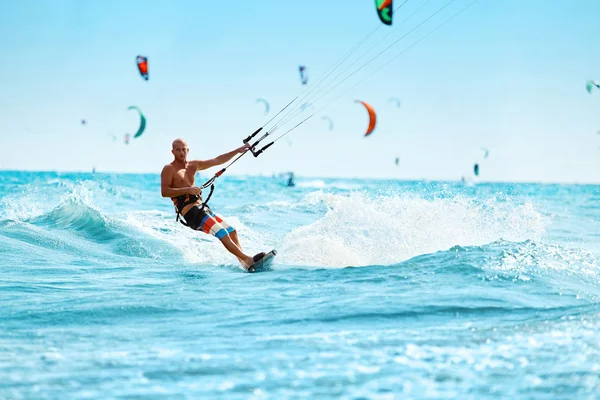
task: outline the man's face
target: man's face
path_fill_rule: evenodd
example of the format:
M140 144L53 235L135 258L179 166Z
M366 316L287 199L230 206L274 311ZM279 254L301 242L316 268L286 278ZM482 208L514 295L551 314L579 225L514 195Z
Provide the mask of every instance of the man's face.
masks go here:
M189 151L186 144L184 143L178 143L173 145L172 153L177 160L180 161L185 161L188 153Z

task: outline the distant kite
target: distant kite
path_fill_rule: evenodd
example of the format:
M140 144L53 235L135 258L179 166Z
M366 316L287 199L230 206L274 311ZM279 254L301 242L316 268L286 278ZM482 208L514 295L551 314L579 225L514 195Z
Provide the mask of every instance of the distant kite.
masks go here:
M476 163L474 166L474 174L475 176L479 176L479 164Z
M270 109L270 105L268 101L264 98L260 97L262 98L257 98L256 101L258 103L263 103L265 107L265 115L269 113Z
M398 98L394 97L392 97L387 101L390 102L394 102L396 105L396 107L400 108L401 104L401 102Z
M392 25L393 7L393 0L375 0L376 10L381 21L383 23L386 25Z
M376 121L377 119L375 111L371 105L365 102L358 100L354 102L360 103L367 109L369 116L369 124L366 132L364 135L365 137L370 135L373 131L376 125Z
M323 120L327 120L329 123L329 130L333 130L333 122L331 118L327 116L322 116L321 119Z
M148 68L148 64L147 57L146 57L139 55L136 58L136 60L137 66L140 74L143 78L144 80L148 81L149 77Z
M298 67L300 76L301 82L303 85L306 85L308 81L307 69L306 67L301 65L301 66Z
M487 159L489 155L489 150L487 148L483 147L481 147L481 149L484 153L484 159Z
M310 108L314 109L314 105L312 104L307 103L304 103L300 106L300 110L303 111L308 110L306 109Z
M586 87L587 90L590 95L594 86L599 89L600 89L600 81L596 81L590 80L588 82L587 80Z
M134 136L134 138L137 138L142 135L146 127L146 119L145 117L139 108L135 106L131 106L127 108L129 109L127 110L135 110L139 113L140 119L140 124L137 131Z
M131 135L128 133L127 132L124 136L124 140L125 144L129 145Z

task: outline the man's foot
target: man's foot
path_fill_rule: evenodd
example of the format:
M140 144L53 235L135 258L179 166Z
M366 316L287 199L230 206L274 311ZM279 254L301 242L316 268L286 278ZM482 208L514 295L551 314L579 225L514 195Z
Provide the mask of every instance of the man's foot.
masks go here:
M255 272L256 268L253 266L256 262L261 260L266 254L265 252L262 252L255 255L246 262L246 271L250 273Z

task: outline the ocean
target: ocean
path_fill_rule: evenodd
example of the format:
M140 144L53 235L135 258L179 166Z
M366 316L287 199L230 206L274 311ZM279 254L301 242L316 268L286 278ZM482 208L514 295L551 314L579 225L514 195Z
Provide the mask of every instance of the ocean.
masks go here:
M288 398L333 399L592 399L600 397L600 186L586 185L483 183L297 178L295 187L286 187L283 177L224 177L218 180L210 206L238 230L243 247L249 254L278 249L271 271L247 274L216 239L176 223L172 201L160 196L160 175L2 171L0 177L0 399L284 399Z

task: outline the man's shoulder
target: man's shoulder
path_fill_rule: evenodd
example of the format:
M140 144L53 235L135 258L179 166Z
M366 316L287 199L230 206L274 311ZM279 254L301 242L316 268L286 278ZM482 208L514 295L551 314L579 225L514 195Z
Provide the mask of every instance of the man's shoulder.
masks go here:
M196 171L199 169L203 162L202 160L189 160L191 161L187 161L187 168L190 169L195 169Z
M162 170L163 174L165 172L172 172L174 170L174 166L170 163L165 165L164 166Z

